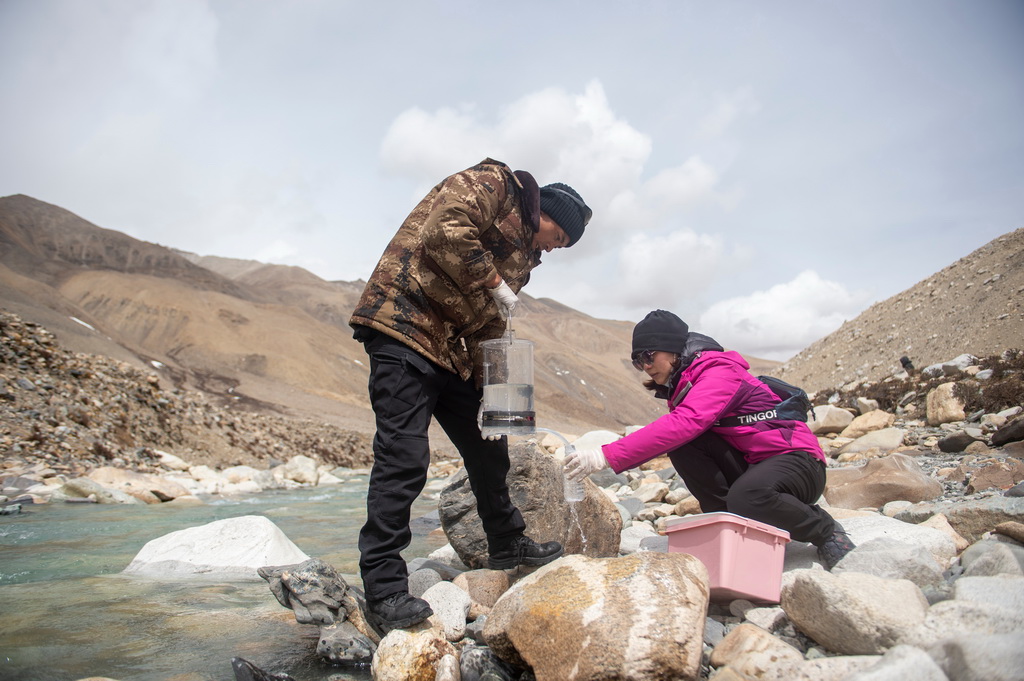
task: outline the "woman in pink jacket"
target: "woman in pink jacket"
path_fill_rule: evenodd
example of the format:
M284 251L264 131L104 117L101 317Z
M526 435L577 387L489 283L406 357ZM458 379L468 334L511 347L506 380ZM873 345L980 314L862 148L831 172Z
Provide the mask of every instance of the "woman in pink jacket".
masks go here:
M632 364L650 377L644 385L659 397L667 399L670 412L641 429L599 449L577 451L566 458L568 476L576 480L609 466L618 473L665 453L704 512L727 511L786 530L793 540L814 543L822 562L830 569L855 546L840 525L815 503L825 489L825 456L804 420L780 418L775 408L782 400L748 371L749 365L737 352L727 352L710 337L689 331L687 324L670 312L655 309L633 328Z

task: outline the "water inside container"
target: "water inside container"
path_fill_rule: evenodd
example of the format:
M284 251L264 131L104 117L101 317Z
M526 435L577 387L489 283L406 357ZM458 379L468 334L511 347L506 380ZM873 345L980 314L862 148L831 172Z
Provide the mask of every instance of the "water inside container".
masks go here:
M502 435L531 434L535 432L536 423L533 394L533 384L499 384L485 385L483 391L483 405L481 421L481 430L483 435Z

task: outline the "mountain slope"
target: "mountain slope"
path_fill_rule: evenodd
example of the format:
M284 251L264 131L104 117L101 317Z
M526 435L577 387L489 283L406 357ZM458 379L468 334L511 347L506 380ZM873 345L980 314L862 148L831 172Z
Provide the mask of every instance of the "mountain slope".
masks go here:
M877 381L900 369L900 358L907 355L918 369L968 353L982 357L1024 346L1024 230L1018 229L994 240L903 292L873 305L853 320L845 322L839 329L812 344L772 373L809 391L823 391L860 380Z
M232 403L327 419L344 427L372 432L373 420L366 395L367 363L363 348L353 340L347 322L364 282L327 282L302 269L187 254L98 227L62 209L24 196L0 198L0 280L4 304L27 320L47 325L66 348L131 360L134 365L158 373L177 386L205 390ZM536 404L540 426L573 432L647 422L662 412L662 407L641 387L640 376L627 364L632 324L594 319L552 301L541 301L522 295L524 315L514 320L517 335L536 342Z

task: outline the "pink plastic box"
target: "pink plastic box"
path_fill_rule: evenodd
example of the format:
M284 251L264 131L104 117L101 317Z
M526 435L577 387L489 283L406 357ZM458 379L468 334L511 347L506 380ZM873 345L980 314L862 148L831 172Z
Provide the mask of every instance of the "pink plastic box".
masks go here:
M763 603L779 603L785 544L791 540L787 531L728 512L715 512L668 521L665 528L670 552L688 553L703 561L710 575L711 601L729 601L740 598Z

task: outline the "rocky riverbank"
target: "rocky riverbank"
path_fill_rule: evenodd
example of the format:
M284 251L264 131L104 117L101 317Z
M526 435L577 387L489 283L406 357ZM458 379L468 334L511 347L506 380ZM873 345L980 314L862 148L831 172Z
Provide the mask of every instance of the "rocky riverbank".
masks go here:
M360 594L323 562L288 566L253 565L301 623L321 627L317 653L332 663L372 663L374 678L437 681L489 679L785 679L878 681L915 675L930 680L1019 679L1024 663L1024 430L1021 352L1009 351L995 358L958 357L948 362L816 395L812 425L829 457L828 485L822 502L859 545L831 573L821 568L812 546L790 543L785 550L777 605L746 598L716 598L709 569L688 554L667 550L672 524L700 510L664 458L618 476L604 470L587 481L584 501L565 503L555 444L519 442L512 449L511 493L536 540L560 540L570 554L541 569L503 572L479 569L483 548L463 470L434 470L450 478L439 496L439 523L450 545L411 563L410 590L428 600L437 614L422 626L381 636L362 620ZM3 316L2 379L4 490L39 501L74 498L116 503L152 503L256 490L272 485L328 485L369 460L340 457L335 450L271 448L269 417L216 410L197 398L163 390L139 371L61 352L41 329ZM206 438L223 438L243 458L218 467L202 461ZM578 437L577 447L598 446L623 434L598 430ZM193 440L179 419L213 432ZM259 673L239 662L235 673L253 675ZM178 483L180 491L157 485Z

